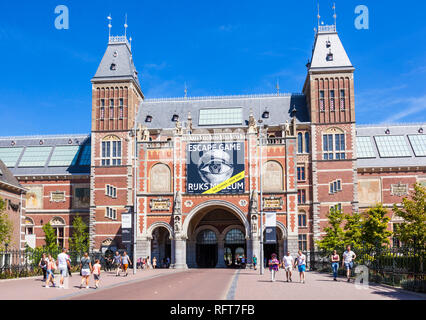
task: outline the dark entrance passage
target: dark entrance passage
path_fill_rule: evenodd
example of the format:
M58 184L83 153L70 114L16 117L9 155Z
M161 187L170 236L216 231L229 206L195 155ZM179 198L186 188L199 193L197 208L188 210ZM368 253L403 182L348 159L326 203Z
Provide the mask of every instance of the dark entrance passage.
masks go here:
M246 259L243 263L243 258L245 259L247 258L246 251L246 243L244 235L242 231L238 229L232 229L226 234L225 239L225 262L228 268L244 268L247 262Z
M216 235L213 231L209 230L204 230L199 233L197 237L196 250L196 262L199 268L213 268L217 265L218 257L218 250L217 239Z

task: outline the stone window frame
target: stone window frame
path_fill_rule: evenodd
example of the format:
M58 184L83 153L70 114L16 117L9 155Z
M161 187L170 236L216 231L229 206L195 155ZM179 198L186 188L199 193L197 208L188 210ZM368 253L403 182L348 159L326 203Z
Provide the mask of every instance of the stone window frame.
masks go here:
M328 161L339 161L347 159L346 155L347 149L347 135L345 131L339 128L330 128L321 134L322 139L322 148L323 160ZM341 135L343 135L343 151L342 146L341 140L339 140L339 144L340 150L336 150L336 143L338 138L337 137L341 138ZM330 150L329 146L330 141L329 138L332 137L331 141L332 149ZM325 148L325 137L327 137L327 148Z
M105 187L105 195L114 199L117 199L117 188L115 186L108 184L106 184Z
M121 139L115 135L109 135L105 137L100 141L101 159L101 166L108 167L119 166L123 165L122 164L123 144ZM114 157L114 145L115 147L115 151L116 155ZM109 154L106 152L109 151Z
M310 149L311 151L310 144L310 135L309 131L299 131L297 135L297 154L310 154Z
M337 193L342 191L342 180L340 179L338 179L331 182L330 181L329 188L329 194L333 195Z
M300 212L299 210L298 217L298 227L301 228L306 228L308 227L307 218L307 214L305 210L301 210ZM304 215L304 221L303 219L304 224L301 224L301 217L303 217Z
M301 252L306 252L308 249L308 239L307 234L299 234L298 237L298 244L299 250L303 251Z
M306 180L306 165L304 164L300 165L298 165L297 168L297 181L300 182L305 182ZM304 179L299 179L299 169L302 169L303 169L303 174L302 178ZM302 175L302 170L301 171L300 175Z
M306 189L300 189L296 192L298 192L298 203L299 205L303 205L307 203L306 198L306 193L307 195Z
M112 207L106 207L105 210L105 217L112 220L116 221L117 219L117 209Z

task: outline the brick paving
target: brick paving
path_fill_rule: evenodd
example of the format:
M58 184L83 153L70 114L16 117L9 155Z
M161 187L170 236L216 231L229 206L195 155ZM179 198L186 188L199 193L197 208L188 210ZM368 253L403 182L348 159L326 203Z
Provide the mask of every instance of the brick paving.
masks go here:
M135 276L129 272L129 277L117 277L112 273L102 273L101 288L95 290L92 276L90 281L91 289L79 289L80 278L78 274L70 278L70 289L44 288L40 277L36 279L24 279L0 281L0 300L39 300L60 299L107 300L247 300L426 300L425 295L373 284L366 289L357 289L353 283L348 283L342 278L337 282L333 282L331 275L308 272L306 278L306 284L298 283L298 273L293 273L293 283L285 283L285 273L281 270L277 273L277 282L270 282L270 274L267 269L262 277L258 271L248 270L214 269L202 269L180 270L158 269L139 271Z

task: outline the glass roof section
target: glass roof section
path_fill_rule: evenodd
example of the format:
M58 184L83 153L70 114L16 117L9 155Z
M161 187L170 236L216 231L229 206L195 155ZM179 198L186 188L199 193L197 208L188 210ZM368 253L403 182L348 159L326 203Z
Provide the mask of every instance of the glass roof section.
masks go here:
M81 154L80 158L79 165L84 166L90 166L91 164L91 147L90 145L86 145L80 148L80 154Z
M416 157L425 157L426 155L426 135L408 135L409 139L414 151Z
M0 148L0 159L4 162L7 167L15 167L18 160L24 148L22 147L16 147L14 148Z
M220 108L216 109L201 109L199 115L199 126L206 125L227 125L242 124L243 120L242 113L242 108Z
M25 150L24 154L19 164L19 167L44 167L47 161L52 149L52 147L27 147Z
M53 167L56 166L68 166L75 165L77 160L78 154L78 152L80 148L79 146L57 146L54 150L52 156L48 165Z
M380 157L384 158L403 157L410 157L411 155L408 144L403 136L376 136L375 139L379 151Z
M375 158L374 147L370 137L357 137L357 157L360 158Z

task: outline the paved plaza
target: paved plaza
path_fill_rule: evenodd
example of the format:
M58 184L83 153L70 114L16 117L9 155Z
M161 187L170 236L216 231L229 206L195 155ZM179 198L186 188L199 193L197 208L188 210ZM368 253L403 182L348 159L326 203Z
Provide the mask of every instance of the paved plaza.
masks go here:
M80 278L78 274L70 278L69 289L45 288L39 278L0 281L0 300L148 300L426 300L426 295L408 292L403 290L372 284L366 289L357 289L353 283L348 283L341 279L337 282L333 282L331 275L308 272L306 284L298 283L298 275L294 274L292 284L284 281L285 274L281 270L278 274L276 283L270 282L270 275L268 270L262 277L258 271L250 270L216 269L198 269L182 270L159 269L140 271L135 275L131 274L127 277L117 277L112 273L102 273L101 289L94 289L92 277L90 284L90 289L79 289Z

